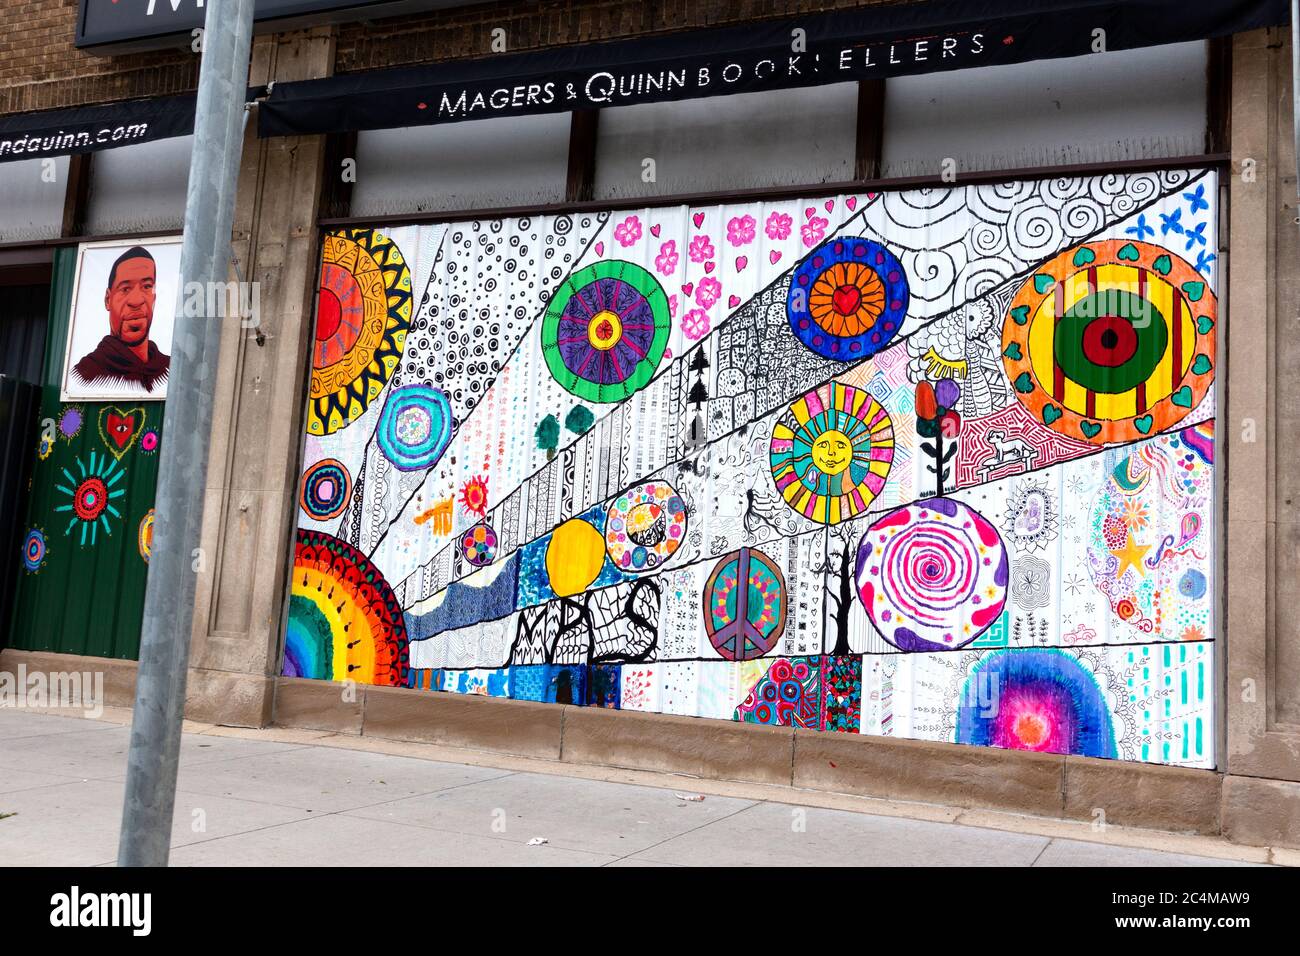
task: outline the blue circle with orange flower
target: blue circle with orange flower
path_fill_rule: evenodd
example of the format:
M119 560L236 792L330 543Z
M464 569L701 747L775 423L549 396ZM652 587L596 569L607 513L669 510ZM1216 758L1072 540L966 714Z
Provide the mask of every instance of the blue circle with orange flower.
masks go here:
M895 255L881 244L862 237L845 236L826 241L803 260L791 278L786 310L792 331L802 344L817 354L833 360L848 362L872 356L888 345L898 333L906 317L909 301L909 286L905 270Z

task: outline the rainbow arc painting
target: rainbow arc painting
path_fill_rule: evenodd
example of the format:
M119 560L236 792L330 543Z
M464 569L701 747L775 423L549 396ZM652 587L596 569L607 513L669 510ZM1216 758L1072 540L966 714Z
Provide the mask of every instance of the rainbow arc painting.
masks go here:
M594 212L335 231L324 243L283 671L284 675L796 727L1207 768L1215 767L1214 442L1218 286L1216 173L1179 169L742 204ZM113 462L94 463L110 497Z

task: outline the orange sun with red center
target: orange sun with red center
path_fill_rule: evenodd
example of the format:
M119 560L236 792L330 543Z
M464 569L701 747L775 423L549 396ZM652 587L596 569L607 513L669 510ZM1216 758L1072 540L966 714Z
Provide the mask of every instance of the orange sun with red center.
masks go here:
M461 489L460 502L467 512L481 516L485 514L487 507L488 493L487 478L475 475Z
M857 336L871 329L885 309L886 291L883 283L875 271L858 262L840 262L829 267L816 279L809 298L809 310L820 326L836 336Z

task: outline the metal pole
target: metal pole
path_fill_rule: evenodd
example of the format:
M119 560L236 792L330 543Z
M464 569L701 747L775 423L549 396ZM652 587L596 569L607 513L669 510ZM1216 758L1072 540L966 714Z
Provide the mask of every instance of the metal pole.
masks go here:
M207 313L227 288L236 184L242 150L254 0L207 0L181 259L181 283L176 311L155 510L154 542L149 568L118 861L119 866L167 865L170 846L198 558L220 321Z

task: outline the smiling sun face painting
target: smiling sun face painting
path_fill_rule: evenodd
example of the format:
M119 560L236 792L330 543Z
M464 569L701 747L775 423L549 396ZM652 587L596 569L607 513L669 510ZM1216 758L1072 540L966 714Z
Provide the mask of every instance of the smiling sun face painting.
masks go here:
M849 466L852 456L852 444L842 432L831 428L822 434L813 444L811 453L813 464L823 473L830 476L838 475Z
M894 437L891 419L882 406L864 390L834 381L804 395L794 402L774 427L770 450L770 465L777 489L790 507L812 520L833 525L864 512L882 489L894 456Z

